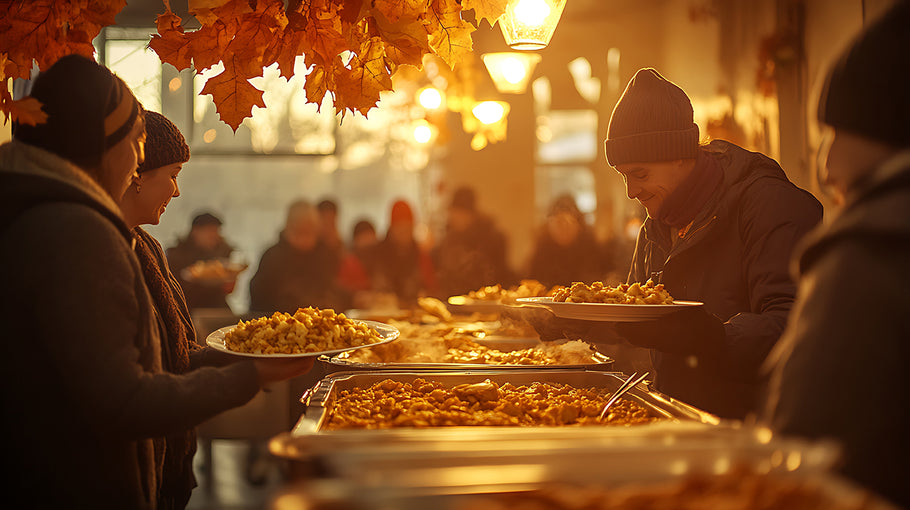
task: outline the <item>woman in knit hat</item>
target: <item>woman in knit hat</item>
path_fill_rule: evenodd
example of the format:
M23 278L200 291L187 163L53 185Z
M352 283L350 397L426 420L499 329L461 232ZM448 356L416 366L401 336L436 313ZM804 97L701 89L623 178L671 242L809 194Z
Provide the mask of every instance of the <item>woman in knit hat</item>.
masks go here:
M145 159L120 202L125 222L132 229L135 250L156 311L157 326L161 340L161 359L164 371L180 375L204 364L204 356L215 357L210 353L206 353L196 344L195 329L180 284L171 273L159 243L139 225L158 223L170 199L180 196L177 178L183 166L190 158L189 149L182 134L167 118L157 112L145 111L146 132ZM165 453L158 498L158 508L184 508L195 484L192 466L193 455L196 449L195 430L189 428L166 435Z
M850 478L884 496L902 508L910 508L910 468L905 457L910 450L910 381L907 368L910 364L909 333L906 317L910 302L906 289L910 286L910 96L907 88L910 78L910 2L899 2L870 25L833 66L819 104L819 120L834 134L827 156L827 181L844 204L826 225L813 232L798 258L800 290L791 321L768 362L774 368L767 414L772 426L782 433L839 440L843 454L839 469ZM874 374L876 389L855 385L849 373Z
M30 93L49 115L46 124L16 127L13 141L0 147L0 245L0 278L4 290L0 309L9 355L1 357L3 436L11 439L4 451L5 463L14 467L3 479L4 501L11 507L135 508L148 509L176 507L160 499L167 434L179 433L227 409L248 402L264 384L301 374L313 361L265 365L243 362L220 369L201 369L178 376L164 370L159 315L146 287L146 277L133 249L134 236L117 205L143 159L145 133L142 110L129 88L107 69L84 57L66 56L38 76Z
M812 195L792 184L776 161L719 139L701 146L691 104L684 91L652 69L641 69L635 74L614 109L605 142L606 159L624 179L629 199L639 200L648 213L639 233L627 282L661 282L675 299L704 302L704 306L679 312L654 321L618 324L610 328L586 326L588 339L615 342L616 334L636 347L650 348L655 387L664 393L725 418L741 419L758 409L763 379L759 367L781 335L794 300L796 286L789 274L789 260L798 241L822 219L822 206Z

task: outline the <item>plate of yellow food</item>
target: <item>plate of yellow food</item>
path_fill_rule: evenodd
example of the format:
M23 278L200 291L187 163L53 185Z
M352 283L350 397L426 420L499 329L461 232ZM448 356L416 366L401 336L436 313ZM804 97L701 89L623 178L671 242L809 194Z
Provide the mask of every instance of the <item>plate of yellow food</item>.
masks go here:
M295 313L276 312L271 316L258 318L221 328L211 333L206 340L207 345L217 350L234 355L257 358L285 358L330 355L352 350L379 345L393 341L400 335L398 329L388 324L374 321L350 319L342 313L336 314L333 309L299 308Z
M180 271L180 275L185 281L190 282L213 284L219 284L235 281L238 275L249 267L246 264L233 262L223 259L199 260Z
M655 284L651 279L645 283L622 284L615 286L606 285L602 282L594 282L590 285L580 282L575 282L570 286L559 289L551 296L520 298L516 301L521 305L546 307L558 317L585 320L620 322L630 322L652 320L688 307L703 306L702 302L675 300L661 284Z
M505 287L499 284L485 286L462 295L450 296L447 300L449 308L457 312L495 313L501 311L506 306L516 304L518 299L523 298L548 295L555 291L536 280L527 279L522 281L516 286Z

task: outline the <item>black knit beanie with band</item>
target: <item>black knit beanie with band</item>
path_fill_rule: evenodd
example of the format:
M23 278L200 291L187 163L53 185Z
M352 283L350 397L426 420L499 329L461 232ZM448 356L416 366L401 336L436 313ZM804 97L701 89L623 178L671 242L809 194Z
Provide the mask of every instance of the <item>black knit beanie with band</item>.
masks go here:
M828 125L887 144L896 148L910 148L910 50L910 1L898 1L867 27L844 54L834 63L821 95L818 112L819 120Z
M33 126L22 124L14 127L14 138L23 142L49 151L68 160L84 169L99 168L104 152L125 138L133 128L142 111L140 105L126 84L106 68L88 58L77 55L69 55L59 59L54 65L39 74L34 83L30 95L42 103L42 109L48 115L47 122Z
M615 107L611 117L605 142L605 150L608 163L613 166L630 163L641 163L696 158L698 148L699 130L693 119L693 110L690 100L683 90L663 77L654 69L646 68L638 71L629 83Z
M190 158L190 151L184 137L176 126L162 114L146 110L145 115L146 140L145 145L145 159L138 169L139 173L171 165L177 163L186 163Z

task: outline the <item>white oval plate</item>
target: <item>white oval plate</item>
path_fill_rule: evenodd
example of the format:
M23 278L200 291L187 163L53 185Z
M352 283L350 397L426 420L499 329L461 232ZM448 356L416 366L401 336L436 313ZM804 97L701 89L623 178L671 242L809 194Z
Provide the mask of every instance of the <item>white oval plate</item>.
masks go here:
M364 345L332 350L313 352L285 354L286 353L262 354L235 351L228 349L224 341L226 333L234 329L236 325L223 327L211 333L206 339L206 344L215 349L222 352L239 356L255 358L295 358L337 354L339 353L388 343L398 338L400 333L398 329L393 326L383 323L374 321L362 320L357 322L365 324L375 330L382 339L381 341Z
M617 322L634 322L652 320L688 307L704 306L702 302L688 301L676 301L670 305L586 303L554 302L552 297L531 297L517 299L520 304L542 306L549 309L558 317L583 320Z

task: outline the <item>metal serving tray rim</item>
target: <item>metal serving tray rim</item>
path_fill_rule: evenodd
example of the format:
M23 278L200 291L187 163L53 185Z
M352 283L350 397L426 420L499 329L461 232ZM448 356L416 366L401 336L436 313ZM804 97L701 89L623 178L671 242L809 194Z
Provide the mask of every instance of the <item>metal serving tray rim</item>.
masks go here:
M530 365L504 364L487 364L432 362L412 363L403 362L381 363L371 363L351 361L332 356L321 356L319 360L333 365L345 367L381 370L487 370L544 369L548 370L557 369L579 369L593 367L608 367L615 363L613 359L596 351L592 356L592 363L576 364L552 364Z

